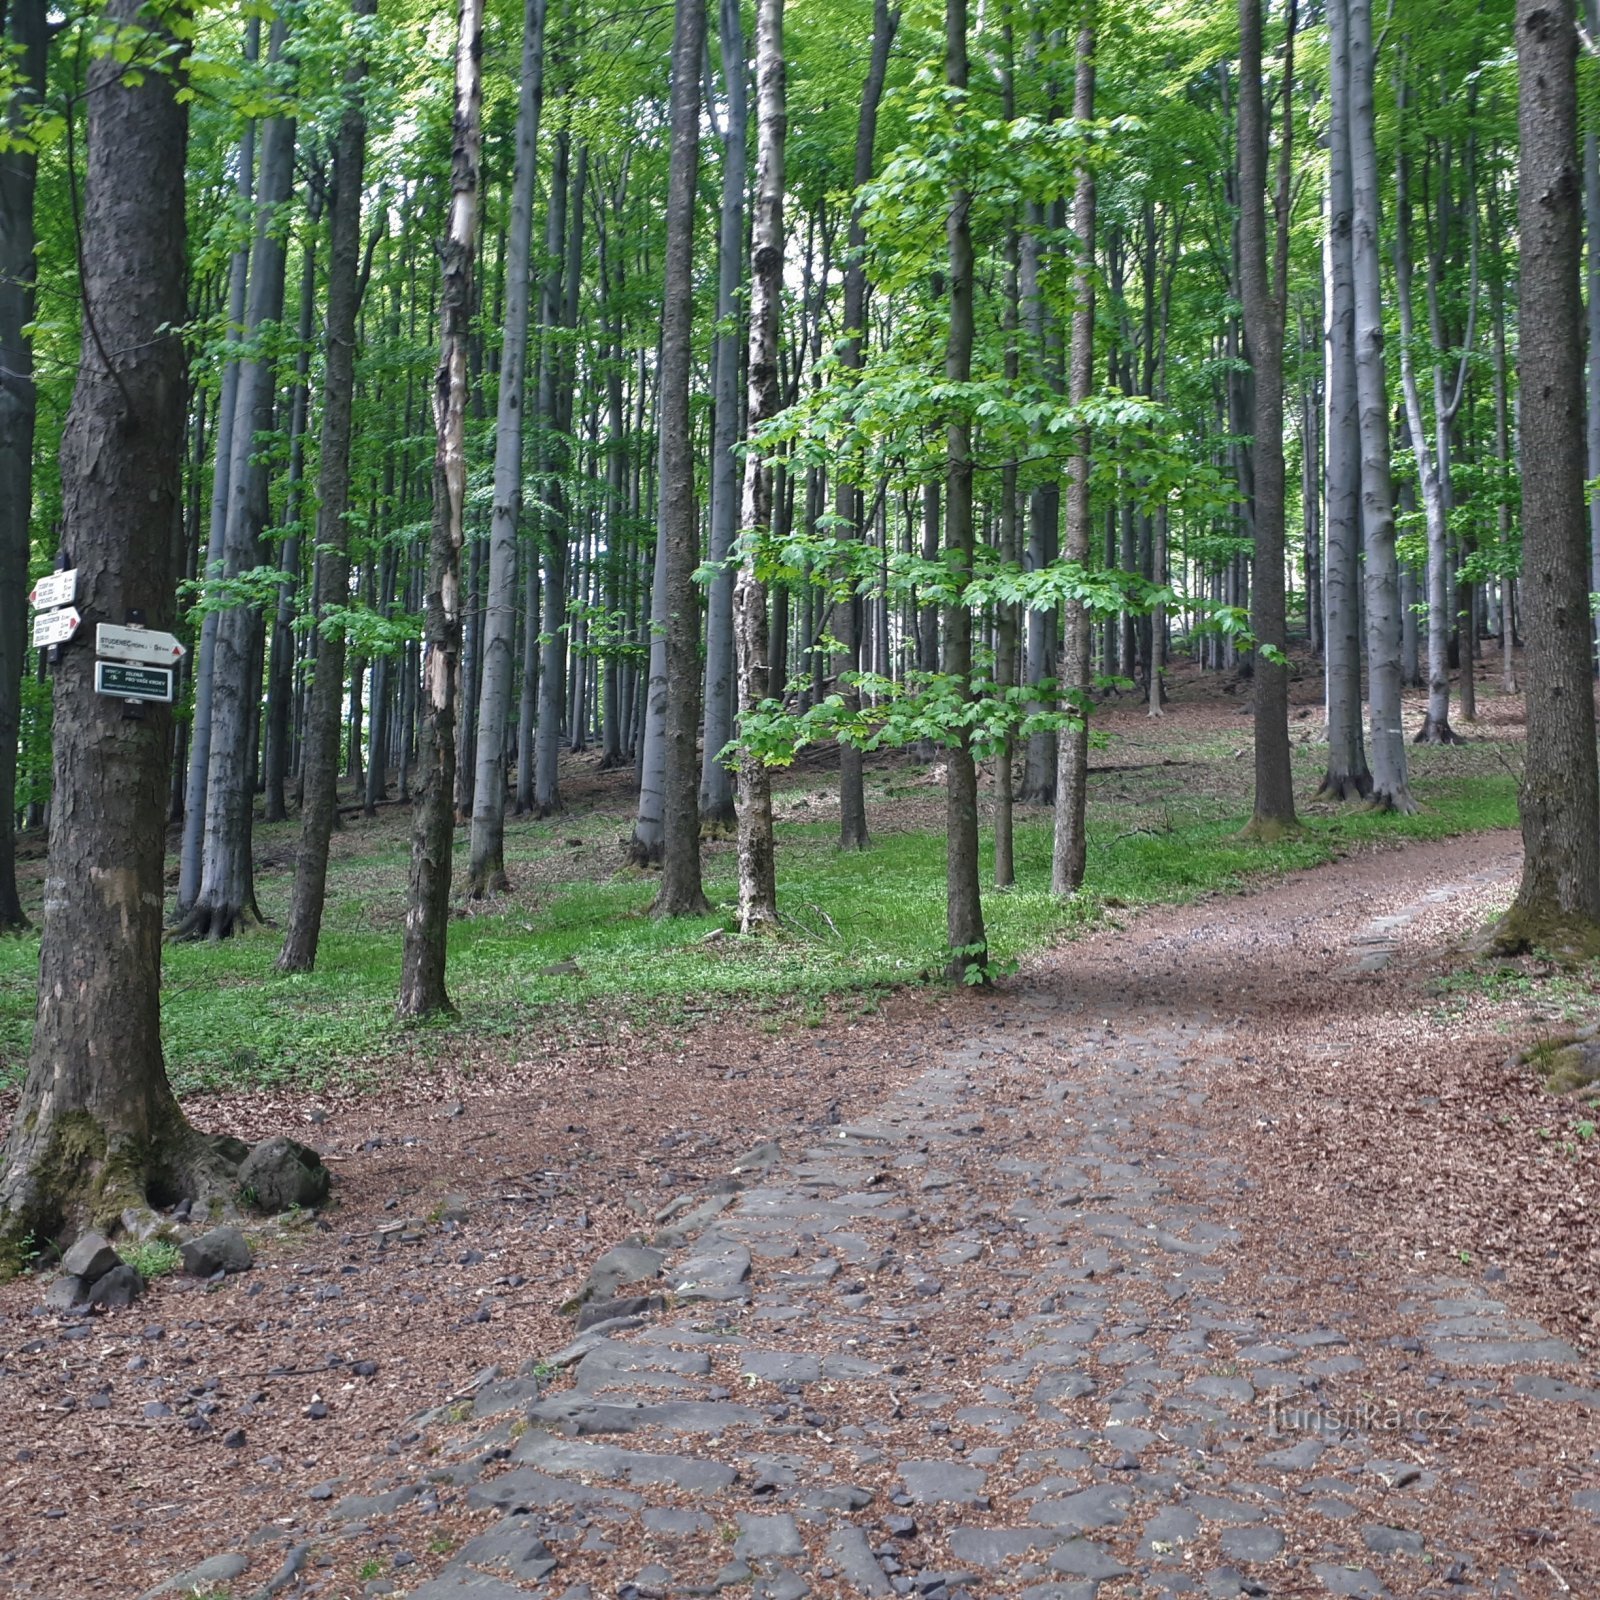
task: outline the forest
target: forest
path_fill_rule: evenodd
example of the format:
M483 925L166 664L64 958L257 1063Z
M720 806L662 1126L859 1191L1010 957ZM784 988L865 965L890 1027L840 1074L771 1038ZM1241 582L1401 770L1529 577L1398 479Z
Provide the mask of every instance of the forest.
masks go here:
M164 1594L512 1594L1027 1595L1307 1594L1600 1593L1594 1440L1599 976L1600 0L722 0L611 8L585 0L3 1L0 149L0 1376L32 1398L4 1573L33 1595ZM142 1428L135 1475L199 1450L167 1528L141 1496L89 1516L140 1576L61 1554L58 1479L107 1470L112 1425ZM1341 1422L1344 1379L1383 1395L1425 1473L1396 1477L1383 1424ZM1510 1406L1486 1456L1418 1389L1412 1355L1463 1405ZM258 1348L187 1391L173 1351L249 1327ZM271 1274L348 1275L360 1316L319 1312ZM731 1466L585 1439L702 1434ZM90 1329L150 1375L99 1387ZM1474 1520L1428 1491L1462 1471L1486 1501ZM282 1477L297 1416L331 1441ZM260 1501L212 1522L219 1471ZM423 1477L364 1460L378 1429ZM1487 1504L1509 1476L1529 1506Z

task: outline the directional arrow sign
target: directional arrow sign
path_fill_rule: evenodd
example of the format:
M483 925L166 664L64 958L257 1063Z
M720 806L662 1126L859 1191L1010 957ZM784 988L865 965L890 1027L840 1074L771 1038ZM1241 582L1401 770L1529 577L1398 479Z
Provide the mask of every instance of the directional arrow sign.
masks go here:
M71 640L81 623L80 613L70 605L62 609L41 612L33 618L32 645L37 648L62 644Z
M170 703L173 699L174 674L170 668L138 666L100 660L95 662L95 688L98 693L122 699Z
M31 604L40 610L72 604L76 597L77 568L47 574L38 581L29 597Z
M98 655L122 660L167 665L173 665L187 653L186 647L168 632L101 623L96 628L96 651Z

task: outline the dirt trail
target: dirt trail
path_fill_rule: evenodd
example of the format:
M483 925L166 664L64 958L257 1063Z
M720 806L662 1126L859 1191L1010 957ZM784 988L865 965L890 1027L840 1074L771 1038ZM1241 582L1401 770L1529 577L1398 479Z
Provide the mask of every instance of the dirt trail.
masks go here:
M328 1233L289 1236L260 1269L204 1298L166 1285L139 1311L81 1326L32 1314L15 1288L0 1303L0 1357L31 1460L10 1471L0 1512L0 1585L19 1595L124 1595L204 1554L237 1596L407 1594L416 1600L755 1595L1142 1600L1163 1596L1600 1595L1600 1382L1591 1345L1593 1231L1557 1225L1595 1200L1594 1161L1542 1164L1526 1151L1542 1107L1484 1008L1442 1017L1424 985L1515 880L1516 840L1499 836L1360 856L1244 895L1147 915L1041 958L994 995L907 998L882 1018L781 1040L723 1037L632 1068L633 1088L566 1070L535 1095L485 1097L454 1119L429 1106L376 1149L361 1150L361 1108L341 1109L327 1127L345 1162L344 1204ZM387 1198L441 1159L465 1198L460 1220ZM530 1119L565 1125L585 1157L535 1174ZM319 1357L389 1342L374 1379ZM592 1266L588 1331L554 1314ZM303 1367L334 1408L326 1422L303 1421ZM265 1373L259 1342L303 1352L287 1373ZM146 1426L141 1410L159 1390L172 1415ZM687 1128L661 1128L674 1091ZM252 1437L243 1449L218 1442L238 1422ZM139 1340L153 1314L172 1336Z

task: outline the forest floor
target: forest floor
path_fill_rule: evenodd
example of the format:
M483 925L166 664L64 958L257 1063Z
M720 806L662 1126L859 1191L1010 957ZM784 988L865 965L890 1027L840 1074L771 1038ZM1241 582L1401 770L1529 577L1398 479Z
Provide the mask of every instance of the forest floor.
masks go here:
M937 950L924 906L915 935L839 920L854 902L924 892L937 824L937 778L897 762L875 776L879 854L852 861L838 900L816 899L841 938L793 941L833 974L787 1003L782 969L694 989L639 966L739 964L696 936L648 947L658 925L630 916L609 969L592 943L567 953L593 987L493 1027L493 995L466 982L463 1024L301 1081L288 1022L275 1035L228 998L265 986L266 934L190 958L237 964L180 980L211 989L214 1056L202 1054L204 1001L172 1046L196 1121L254 1138L289 1128L322 1149L337 1177L330 1209L259 1230L253 1270L216 1284L163 1275L131 1310L79 1319L45 1311L37 1278L0 1288L0 1591L22 1597L134 1596L182 1571L184 1595L410 1595L419 1600L735 1593L1134 1600L1170 1595L1600 1595L1600 1152L1591 1107L1548 1096L1517 1056L1600 1012L1595 973L1483 963L1474 948L1517 881L1518 841L1501 829L1519 734L1515 701L1489 699L1474 743L1419 755L1420 820L1314 816L1304 854L1234 858L1249 727L1216 689L1183 683L1166 720L1114 712L1096 797L1100 875L1072 930L1010 911L1019 969L987 993L894 983L891 964ZM567 911L588 940L649 889L624 879L611 912L556 867L501 923ZM349 828L339 849L386 931L401 838L389 822ZM529 860L560 853L538 838L615 839L624 806L598 779L592 808L519 835ZM568 1306L588 1285L594 1300L639 1295L638 1313L580 1333ZM791 821L788 881L828 855ZM826 776L797 774L785 810L825 807ZM357 972L340 1024L347 1043L371 1030ZM497 948L522 966L552 957L530 932ZM1296 757L1307 794L1320 762L1308 726Z

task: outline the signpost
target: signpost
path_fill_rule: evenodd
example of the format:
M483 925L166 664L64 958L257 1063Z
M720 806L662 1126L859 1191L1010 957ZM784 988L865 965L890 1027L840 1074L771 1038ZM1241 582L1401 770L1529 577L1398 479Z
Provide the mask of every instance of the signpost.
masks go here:
M61 609L40 612L34 617L31 638L32 644L36 649L63 644L72 639L83 619L74 607L68 605Z
M38 610L70 605L76 599L77 568L72 568L48 574L40 578L29 596L30 603Z
M157 630L100 623L96 629L96 651L99 656L122 660L166 666L172 666L186 654L186 647L170 633Z
M174 672L168 667L150 667L99 660L95 662L95 688L98 693L129 701L150 701L168 703L173 701Z

